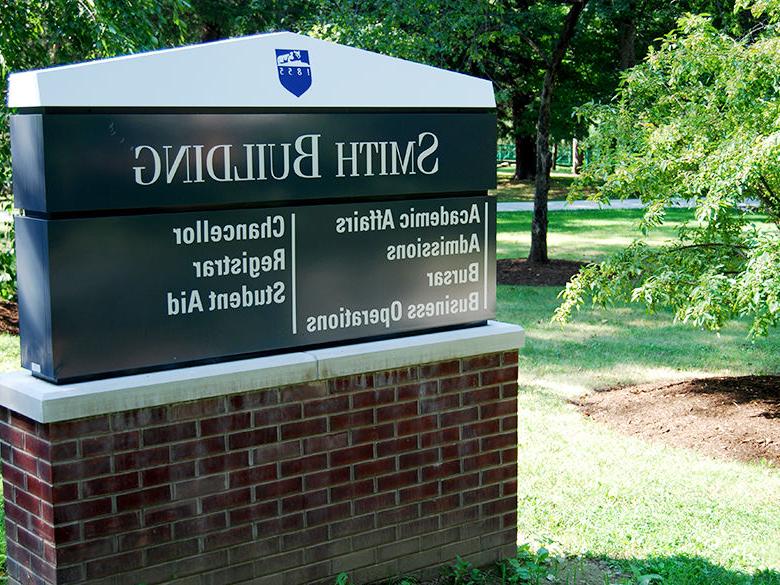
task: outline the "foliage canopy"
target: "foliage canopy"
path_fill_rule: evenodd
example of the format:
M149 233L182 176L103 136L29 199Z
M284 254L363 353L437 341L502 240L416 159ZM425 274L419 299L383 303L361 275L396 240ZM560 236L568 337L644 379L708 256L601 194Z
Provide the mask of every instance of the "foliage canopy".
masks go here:
M595 154L584 173L581 186L597 187L596 199L639 197L647 206L641 228L645 232L662 223L666 209L676 197L695 200L697 222L680 230L678 239L662 248L651 248L640 240L600 264L587 266L566 286L555 319L565 322L589 297L596 305L624 301L644 303L650 311L665 306L672 308L678 320L716 331L730 319L748 315L752 320L751 334L761 336L780 321L780 233L780 184L780 36L777 25L769 24L738 40L715 29L708 17L688 15L680 19L676 29L665 37L659 49L652 50L645 61L625 74L612 103L587 105L579 111L593 124L588 144ZM749 221L742 202L755 197L774 224L774 229L761 231ZM777 15L778 0L765 0L755 11L769 10L772 17Z

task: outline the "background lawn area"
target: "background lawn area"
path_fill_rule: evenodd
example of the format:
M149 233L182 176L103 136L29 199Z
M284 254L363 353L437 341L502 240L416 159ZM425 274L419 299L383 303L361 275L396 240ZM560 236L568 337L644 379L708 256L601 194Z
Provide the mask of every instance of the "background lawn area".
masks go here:
M516 182L511 181L514 171L514 166L506 166L497 168L497 189L489 191L489 194L497 196L499 202L530 202L534 200L535 185L533 180L528 180ZM568 168L564 168L559 171L551 172L551 183L548 198L552 201L559 201L566 200L569 189L576 176L572 174Z

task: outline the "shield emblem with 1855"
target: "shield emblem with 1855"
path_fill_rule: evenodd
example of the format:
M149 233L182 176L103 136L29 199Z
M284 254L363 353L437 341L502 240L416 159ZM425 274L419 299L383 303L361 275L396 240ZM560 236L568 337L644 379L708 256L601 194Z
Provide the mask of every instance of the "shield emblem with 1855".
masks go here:
M282 86L297 97L299 97L309 89L312 82L311 69L308 50L276 49L276 63L278 76Z

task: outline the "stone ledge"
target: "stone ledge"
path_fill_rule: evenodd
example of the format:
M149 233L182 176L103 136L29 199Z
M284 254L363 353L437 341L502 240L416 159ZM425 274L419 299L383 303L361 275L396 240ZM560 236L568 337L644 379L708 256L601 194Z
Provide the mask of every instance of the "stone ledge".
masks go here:
M28 371L22 370L0 376L0 405L42 423L58 422L109 413L231 394L252 390L309 382L358 373L400 368L412 365L518 349L524 343L524 331L520 326L491 321L484 326L338 347L220 363L64 385L55 385L33 377Z

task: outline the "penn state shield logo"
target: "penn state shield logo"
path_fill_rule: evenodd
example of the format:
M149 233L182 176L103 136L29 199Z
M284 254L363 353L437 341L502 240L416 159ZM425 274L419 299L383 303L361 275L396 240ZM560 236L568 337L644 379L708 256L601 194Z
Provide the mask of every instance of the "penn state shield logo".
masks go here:
M308 50L276 49L276 60L278 77L283 87L297 97L299 97L311 87L312 79Z

